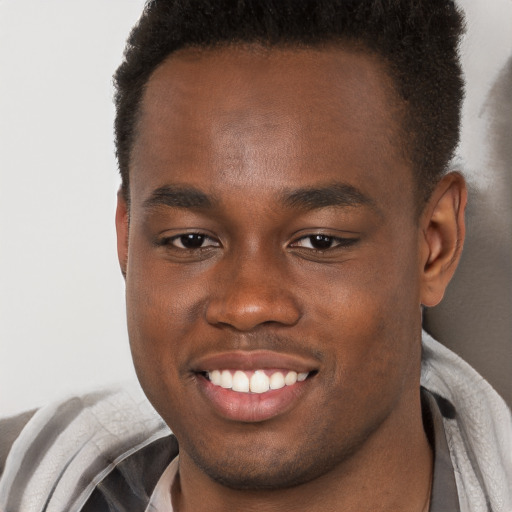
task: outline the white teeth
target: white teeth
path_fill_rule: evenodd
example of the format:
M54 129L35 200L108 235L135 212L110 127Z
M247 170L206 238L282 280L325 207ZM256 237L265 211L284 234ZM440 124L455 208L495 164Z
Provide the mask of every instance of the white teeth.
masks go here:
M293 371L289 371L285 377L285 384L288 386L295 384L297 382L297 378L298 378L297 372Z
M228 389L232 388L233 380L233 378L231 374L228 370L224 370L223 372L222 370L221 377L220 386L224 388Z
M280 372L276 372L270 377L270 381L269 385L271 389L275 390L283 388L285 385L285 380L283 374Z
M243 371L239 370L235 371L233 376L229 370L215 370L207 372L209 380L215 385L238 392L264 393L270 390L277 390L287 386L293 385L297 382L304 382L310 373L306 372L298 373L294 371L288 371L284 376L282 372L276 371L269 377L263 370L255 370L250 377Z
M246 374L242 371L236 371L233 376L232 383L232 390L239 392L249 392L249 379Z
M209 373L209 378L212 383L218 386L220 386L222 377L221 378L221 373L219 370L215 370Z
M262 371L255 371L250 380L250 391L254 393L263 393L269 390L269 384L270 380L268 376Z

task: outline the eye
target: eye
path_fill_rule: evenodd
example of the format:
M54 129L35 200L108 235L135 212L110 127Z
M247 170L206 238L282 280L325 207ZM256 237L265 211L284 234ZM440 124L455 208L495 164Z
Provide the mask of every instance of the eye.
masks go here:
M164 245L172 246L179 249L191 250L207 248L208 247L218 247L219 243L207 235L199 233L186 233L173 237L167 238L162 241Z
M357 242L358 238L344 238L331 236L323 234L307 235L299 239L292 244L293 247L297 247L319 251L324 251L340 247L347 247Z

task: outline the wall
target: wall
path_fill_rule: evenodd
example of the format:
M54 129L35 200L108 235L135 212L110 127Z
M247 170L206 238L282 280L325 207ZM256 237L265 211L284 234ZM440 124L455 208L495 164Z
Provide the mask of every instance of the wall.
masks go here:
M112 139L113 114L111 76L120 61L126 37L141 11L142 0L7 0L0 3L0 416L40 405L65 394L131 377L133 373L127 341L124 308L124 284L118 268L115 249L114 212L118 179Z
M125 38L141 10L143 0L0 0L0 417L36 406L61 396L133 377L125 326L123 286L116 259L113 217L118 181L112 139L111 75L120 61ZM464 43L464 66L469 83L460 160L469 177L474 201L468 217L474 233L467 246L479 258L465 257L445 305L427 313L429 329L480 369L512 402L511 375L512 332L511 223L511 179L510 130L512 30L512 2L508 0L465 0L469 31Z

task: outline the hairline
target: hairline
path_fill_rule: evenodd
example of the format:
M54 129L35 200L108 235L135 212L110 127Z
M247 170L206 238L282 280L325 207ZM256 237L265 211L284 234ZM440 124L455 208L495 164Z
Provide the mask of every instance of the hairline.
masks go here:
M397 139L395 147L410 165L418 203L416 218L420 215L434 188L422 182L412 155L415 145L414 134L407 130L408 119L410 112L407 102L401 95L399 89L399 84L392 71L392 62L377 50L373 49L360 38L333 36L328 38L308 42L299 40L295 41L285 40L273 42L266 39L221 41L205 44L186 44L169 52L146 76L139 90L138 100L134 114L133 126L133 133L130 142L126 173L128 179L123 181L121 191L129 208L130 202L130 180L132 156L139 130L142 108L146 95L148 86L155 73L167 62L180 53L196 54L201 57L206 54L231 48L252 52L292 51L297 52L312 50L324 51L329 50L342 50L361 54L374 59L375 63L386 76L389 87L385 87L390 107L397 106L397 110L402 110L400 117L396 118L397 112L391 114L396 120L397 130L393 130L393 136ZM444 173L439 173L438 181L443 177Z

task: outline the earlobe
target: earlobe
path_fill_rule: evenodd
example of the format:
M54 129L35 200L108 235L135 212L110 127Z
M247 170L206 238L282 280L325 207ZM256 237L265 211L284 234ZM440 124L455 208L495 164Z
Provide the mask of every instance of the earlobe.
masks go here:
M435 306L440 302L460 260L465 234L465 224L464 215L467 199L467 191L464 177L459 173L453 172L444 176L434 190L421 218L421 264L422 268L421 303L426 306Z
M126 278L128 259L128 246L129 224L129 215L127 202L121 189L117 193L117 205L115 218L117 238L117 248L119 263L123 277Z

